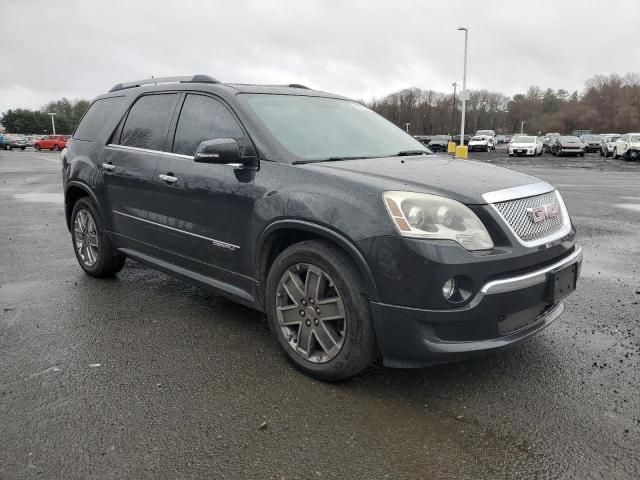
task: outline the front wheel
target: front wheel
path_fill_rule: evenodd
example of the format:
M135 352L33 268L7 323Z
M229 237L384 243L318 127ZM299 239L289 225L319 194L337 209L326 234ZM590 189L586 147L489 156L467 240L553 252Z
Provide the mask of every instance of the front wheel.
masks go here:
M57 151L61 150L60 149L60 148L57 144L55 145L54 145L52 150Z
M378 355L370 308L365 285L361 275L347 255L337 247L324 241L312 240L298 243L286 249L277 257L269 271L266 284L265 303L270 327L278 342L289 358L297 368L310 375L325 381L338 381L354 376L368 367Z
M126 257L117 254L105 230L101 220L92 201L84 197L77 201L74 206L71 218L71 230L72 240L76 257L82 269L89 275L100 278L112 276L123 268Z
M41 150L41 146L38 144L36 144L35 147L36 150L39 151Z
M615 159L619 159L619 157L617 151L617 147L615 147L613 153L613 158Z

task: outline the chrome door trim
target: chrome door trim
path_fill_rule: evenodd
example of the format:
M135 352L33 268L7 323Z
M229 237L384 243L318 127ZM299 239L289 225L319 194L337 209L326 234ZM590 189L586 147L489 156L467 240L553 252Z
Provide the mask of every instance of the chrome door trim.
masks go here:
M157 155L167 156L175 158L180 158L184 159L193 160L194 157L192 156L168 152L155 150L136 147L128 146L113 144L107 144L106 147L114 149L121 150L136 152L144 153L159 154Z
M113 213L123 216L146 223L177 232L197 238L210 242L212 246L223 248L232 251L240 250L240 246L218 240L207 237L183 230L172 227L148 220L132 215L124 213L119 211L113 210Z
M553 186L546 182L539 182L539 183L524 185L516 187L484 193L482 196L485 201L490 204L493 203L500 203L506 201L525 198L535 196L556 190Z

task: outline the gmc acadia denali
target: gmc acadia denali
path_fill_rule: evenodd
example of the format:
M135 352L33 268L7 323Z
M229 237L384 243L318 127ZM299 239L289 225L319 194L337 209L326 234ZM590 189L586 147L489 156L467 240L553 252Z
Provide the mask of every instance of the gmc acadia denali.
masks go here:
M544 329L563 312L563 299L576 288L583 253L560 193L550 184L524 174L494 166L432 154L421 143L356 101L297 85L275 86L224 84L206 75L155 79L119 84L93 101L62 154L66 217L78 262L88 275L107 278L122 269L127 257L266 313L273 334L295 366L322 380L339 380L358 374L380 356L389 367L414 367L446 362L512 345Z

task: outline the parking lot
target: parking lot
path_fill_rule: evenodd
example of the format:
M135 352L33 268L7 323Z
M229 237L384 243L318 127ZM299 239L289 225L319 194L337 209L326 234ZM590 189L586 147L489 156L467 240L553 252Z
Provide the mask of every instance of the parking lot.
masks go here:
M97 280L85 275L76 262L64 221L58 153L29 151L0 151L0 478L388 478L393 479L442 478L640 478L640 165L588 154L583 158L563 157L509 158L503 145L494 152L470 154L470 158L490 162L536 175L556 185L564 196L585 251L582 278L561 319L537 337L511 350L459 363L415 370L396 370L375 366L351 381L327 385L293 370L272 338L262 315L130 261L115 279Z

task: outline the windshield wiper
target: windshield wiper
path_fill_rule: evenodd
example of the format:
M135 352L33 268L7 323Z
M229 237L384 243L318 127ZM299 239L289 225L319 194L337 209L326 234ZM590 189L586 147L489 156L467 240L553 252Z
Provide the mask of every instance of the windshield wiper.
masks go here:
M398 152L395 156L405 156L424 155L429 155L433 154L432 152L424 150L405 150L407 151L402 151Z

